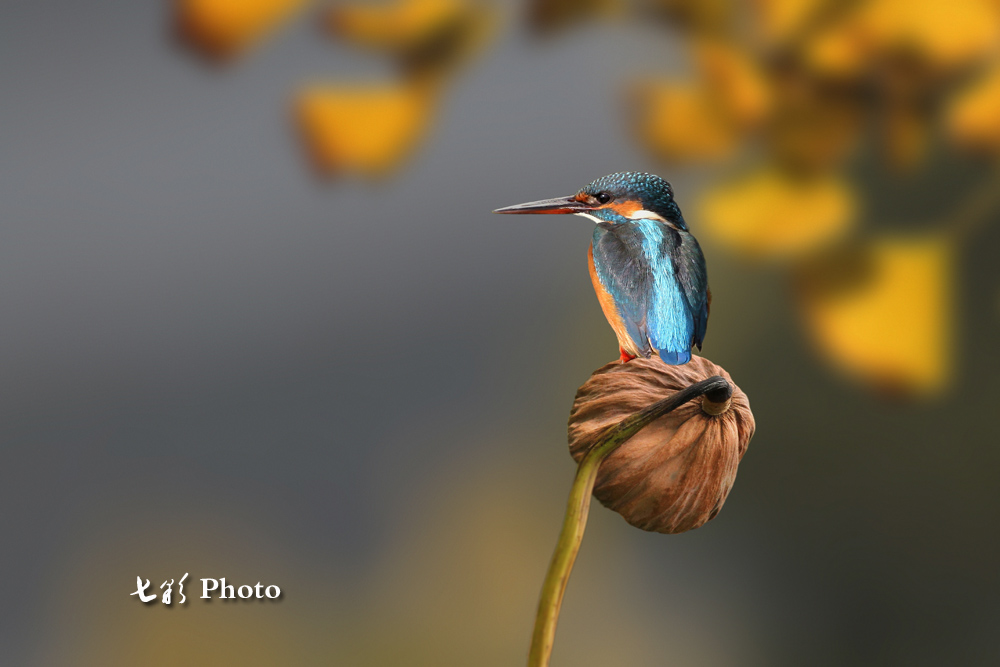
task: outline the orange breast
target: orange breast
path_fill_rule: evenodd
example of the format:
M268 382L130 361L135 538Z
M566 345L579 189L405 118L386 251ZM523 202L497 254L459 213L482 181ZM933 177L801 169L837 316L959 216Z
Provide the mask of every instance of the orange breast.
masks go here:
M604 314L615 333L621 347L634 356L639 356L639 350L628 334L613 298L601 283L596 271L593 255L593 249L592 244L588 251L588 261L589 271L593 286Z

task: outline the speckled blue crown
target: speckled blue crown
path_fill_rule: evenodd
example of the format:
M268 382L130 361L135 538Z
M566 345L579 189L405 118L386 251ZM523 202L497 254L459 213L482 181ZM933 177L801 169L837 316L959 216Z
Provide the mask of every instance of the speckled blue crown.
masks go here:
M617 200L639 200L644 209L655 212L685 230L687 228L680 210L673 198L673 191L670 183L656 175L642 172L619 172L602 177L594 181L583 189L584 194L594 195L603 192L613 195Z

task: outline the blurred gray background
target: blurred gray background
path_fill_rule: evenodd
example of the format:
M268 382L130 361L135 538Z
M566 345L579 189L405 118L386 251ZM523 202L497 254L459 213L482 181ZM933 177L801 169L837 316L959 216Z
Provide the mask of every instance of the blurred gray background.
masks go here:
M512 3L498 41L454 82L424 146L390 180L321 182L307 169L290 123L289 94L304 80L387 80L394 70L379 57L330 41L304 16L232 68L208 67L172 40L167 2L7 1L0 24L0 365L0 644L6 665L200 664L512 665L525 658L538 592L557 534L574 468L565 446L565 420L577 385L618 352L586 275L590 222L576 218L493 217L495 207L574 192L595 177L627 168L656 171L673 182L682 210L704 181L700 171L673 172L637 149L621 120L615 84L637 73L662 73L685 67L682 50L654 26L586 25L542 42L529 38ZM1000 498L997 418L1000 315L996 225L961 252L958 380L947 396L931 402L887 402L841 380L810 353L784 281L772 270L746 265L705 241L715 301L704 354L726 368L749 396L759 426L724 512L707 526L683 536L646 535L597 505L564 604L554 665L991 665L1000 663ZM276 584L285 592L279 603L201 603L196 578L225 576L230 582ZM144 606L130 596L137 574L158 584L190 571L187 606Z

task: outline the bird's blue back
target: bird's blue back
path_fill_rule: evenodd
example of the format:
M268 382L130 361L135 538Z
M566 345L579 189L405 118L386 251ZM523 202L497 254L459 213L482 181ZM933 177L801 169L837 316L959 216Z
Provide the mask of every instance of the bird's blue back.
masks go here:
M614 300L627 330L640 353L648 357L655 349L667 364L682 364L690 361L692 344L701 346L708 320L707 276L703 256L694 237L685 231L676 229L652 219L642 219L621 223L599 223L595 229L593 239L594 266L600 282Z

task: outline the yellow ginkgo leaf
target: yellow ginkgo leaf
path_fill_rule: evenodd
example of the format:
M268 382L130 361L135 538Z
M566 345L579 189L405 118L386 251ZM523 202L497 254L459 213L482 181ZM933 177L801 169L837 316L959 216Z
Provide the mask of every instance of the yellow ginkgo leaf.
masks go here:
M365 46L392 51L403 52L417 48L422 44L434 40L435 36L461 22L467 14L469 6L461 0L398 0L398 2L373 4L367 3L336 5L327 12L324 23L335 34Z
M481 3L468 0L399 0L393 4L356 4L333 7L327 14L326 23L332 33L361 45L390 52L398 57L408 74L439 76L470 57L486 44L496 24L496 13Z
M530 0L528 4L528 18L533 28L540 32L549 32L588 19L611 16L623 13L623 0Z
M177 21L182 36L207 55L219 58L226 58L239 54L306 4L306 0L177 0Z
M855 220L855 198L850 187L836 176L797 176L776 168L763 168L736 181L718 186L705 193L701 202L699 219L706 232L737 252L763 259L782 259L813 251L837 240L848 230Z
M704 86L665 82L648 81L637 84L633 91L633 126L639 142L661 158L682 161L707 161L730 157L739 144L742 134L720 105L719 100Z
M994 52L1000 37L1000 13L994 0L872 0L860 7L859 19L864 36L879 52L903 54L909 58L916 57L923 63L939 70L947 70L974 62Z
M707 34L721 34L738 19L737 6L732 0L646 0L646 4L656 12L664 15L676 23L696 33Z
M804 63L811 71L826 77L837 79L855 78L863 74L866 67L870 64L872 55L871 41L867 39L856 13L818 29L814 36L802 45L802 58Z
M424 135L429 125L436 97L436 90L432 87L417 85L396 85L353 86L315 85L299 92L295 103L297 120L308 151L317 169L326 175L352 170L368 176L382 176L407 157Z
M776 103L765 133L766 142L772 156L781 163L799 170L813 173L829 171L840 167L858 145L864 123L864 108L858 97L838 86L824 86L801 73L778 78L775 84Z
M771 92L766 78L759 65L747 51L740 49L730 42L718 39L702 39L695 42L695 55L702 78L726 114L739 126L755 126L767 115L771 102Z
M951 238L940 234L917 237L890 236L871 241L864 246L816 259L802 266L798 273L801 306L808 331L822 355L849 375L877 388L907 395L930 394L941 390L948 382L951 366L952 344L952 290L954 250Z
M755 0L758 30L762 39L769 44L782 44L794 38L821 9L827 4L827 0Z
M886 112L886 120L885 143L890 164L898 169L911 169L923 162L928 146L930 131L930 117L919 105L902 103L889 103Z
M957 143L967 148L992 152L1000 152L1000 78L1000 64L994 64L987 73L951 101L946 113L946 127L951 138Z

